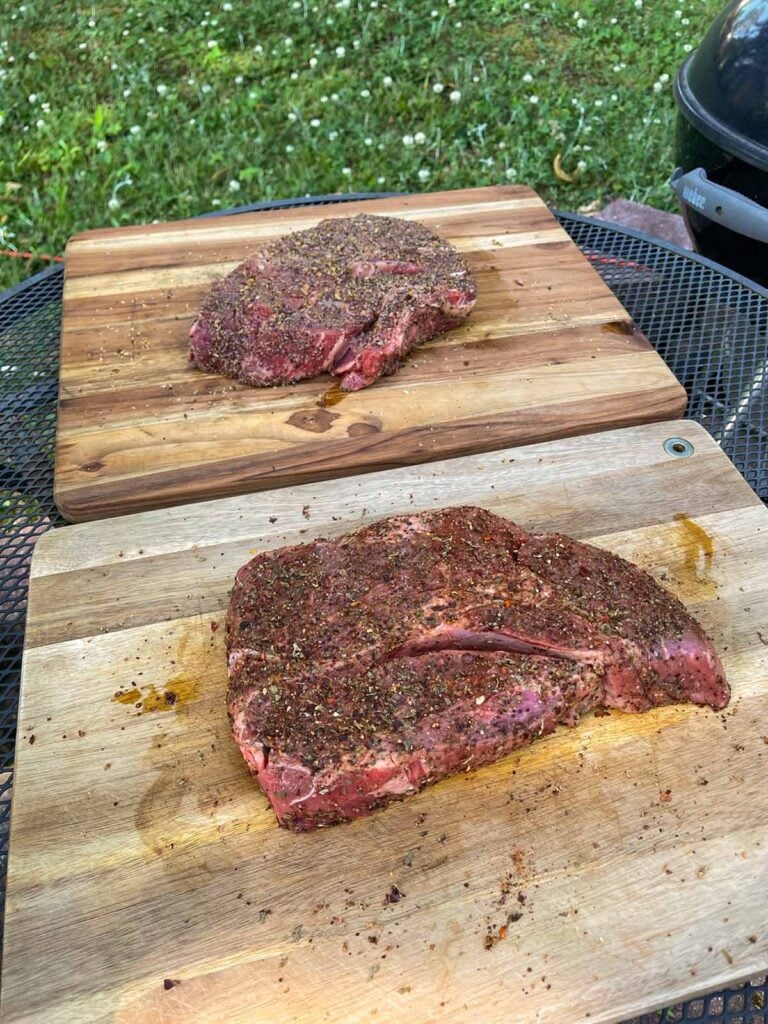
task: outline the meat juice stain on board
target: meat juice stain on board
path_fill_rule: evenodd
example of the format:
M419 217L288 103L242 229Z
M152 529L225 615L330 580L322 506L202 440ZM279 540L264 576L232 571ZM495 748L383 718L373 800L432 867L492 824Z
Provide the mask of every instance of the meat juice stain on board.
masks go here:
M348 396L348 392L344 391L338 383L334 383L318 400L316 404L321 408L326 408L334 406L341 402L344 398Z
M131 680L131 688L114 694L111 700L132 710L124 742L144 744L145 751L138 761L145 788L137 792L133 818L140 841L166 876L188 883L190 877L210 878L216 872L233 868L236 855L225 841L215 820L233 798L226 780L231 780L229 724L220 694L225 683L222 677L222 631L213 631L196 624L176 637L169 636L153 654L155 662L169 660L169 668L177 671L164 683L155 682L140 686ZM137 730L135 740L130 734L130 728Z
M705 599L714 597L717 590L717 583L711 574L714 555L714 542L709 533L699 524L684 513L675 513L673 517L677 535L675 539L682 549L682 565L678 564L675 571L677 576L682 576L681 582L685 590L685 596L692 599Z

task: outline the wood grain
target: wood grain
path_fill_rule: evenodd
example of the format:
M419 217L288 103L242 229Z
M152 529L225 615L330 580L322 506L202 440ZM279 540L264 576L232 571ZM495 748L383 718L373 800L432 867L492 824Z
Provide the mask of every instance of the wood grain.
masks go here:
M431 1024L612 1022L757 973L768 965L768 809L766 723L768 716L768 513L704 430L691 423L675 421L75 526L46 534L33 560L14 787L1 1014L6 1024L255 1024ZM590 717L491 767L444 782L367 819L301 837L280 830L231 741L225 706L226 672L221 624L234 571L255 551L342 532L387 514L466 502L480 504L536 530L560 530L609 548L641 564L680 596L712 635L733 688L733 702L723 714L686 706L637 715ZM668 457L661 444L673 434L691 439L696 453L686 460ZM384 904L393 883L406 895L396 904ZM712 556L701 546L701 529L712 539Z
M507 186L106 230L78 235L67 245L55 477L55 499L66 518L77 521L459 455L680 415L686 401L682 388L539 198L529 188ZM310 227L323 218L365 211L419 219L463 250L478 280L479 302L467 324L415 350L396 376L324 406L333 379L328 376L289 387L256 390L188 366L187 332L210 286L249 254L281 234Z

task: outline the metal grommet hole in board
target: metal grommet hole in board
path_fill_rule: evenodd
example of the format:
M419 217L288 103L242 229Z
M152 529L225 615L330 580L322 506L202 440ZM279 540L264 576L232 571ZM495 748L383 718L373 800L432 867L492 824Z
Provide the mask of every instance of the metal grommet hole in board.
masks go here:
M675 458L685 458L691 456L694 452L694 446L686 439L679 437L671 437L664 441L663 446L666 453Z

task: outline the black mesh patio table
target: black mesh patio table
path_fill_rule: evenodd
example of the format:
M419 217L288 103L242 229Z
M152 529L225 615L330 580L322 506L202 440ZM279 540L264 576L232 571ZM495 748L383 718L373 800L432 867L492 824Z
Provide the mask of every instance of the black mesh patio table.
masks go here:
M559 221L631 315L689 393L686 416L698 421L710 432L764 502L768 494L768 291L698 256L642 234L569 213L557 213ZM4 897L14 751L29 562L37 536L64 523L53 502L53 465L63 270L57 265L0 295L0 563L0 908ZM637 1018L631 1024L698 1021L713 1024L768 1024L766 976L759 976L733 988ZM204 216L234 215L255 210L373 198L382 194L307 197L253 205Z

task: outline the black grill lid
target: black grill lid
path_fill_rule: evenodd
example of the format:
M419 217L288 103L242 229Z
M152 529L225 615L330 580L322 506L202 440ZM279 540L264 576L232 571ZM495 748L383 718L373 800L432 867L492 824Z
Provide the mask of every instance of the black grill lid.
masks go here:
M768 170L768 0L731 0L714 21L701 44L681 68L676 84L676 96L682 113L706 137L722 149L763 170Z

